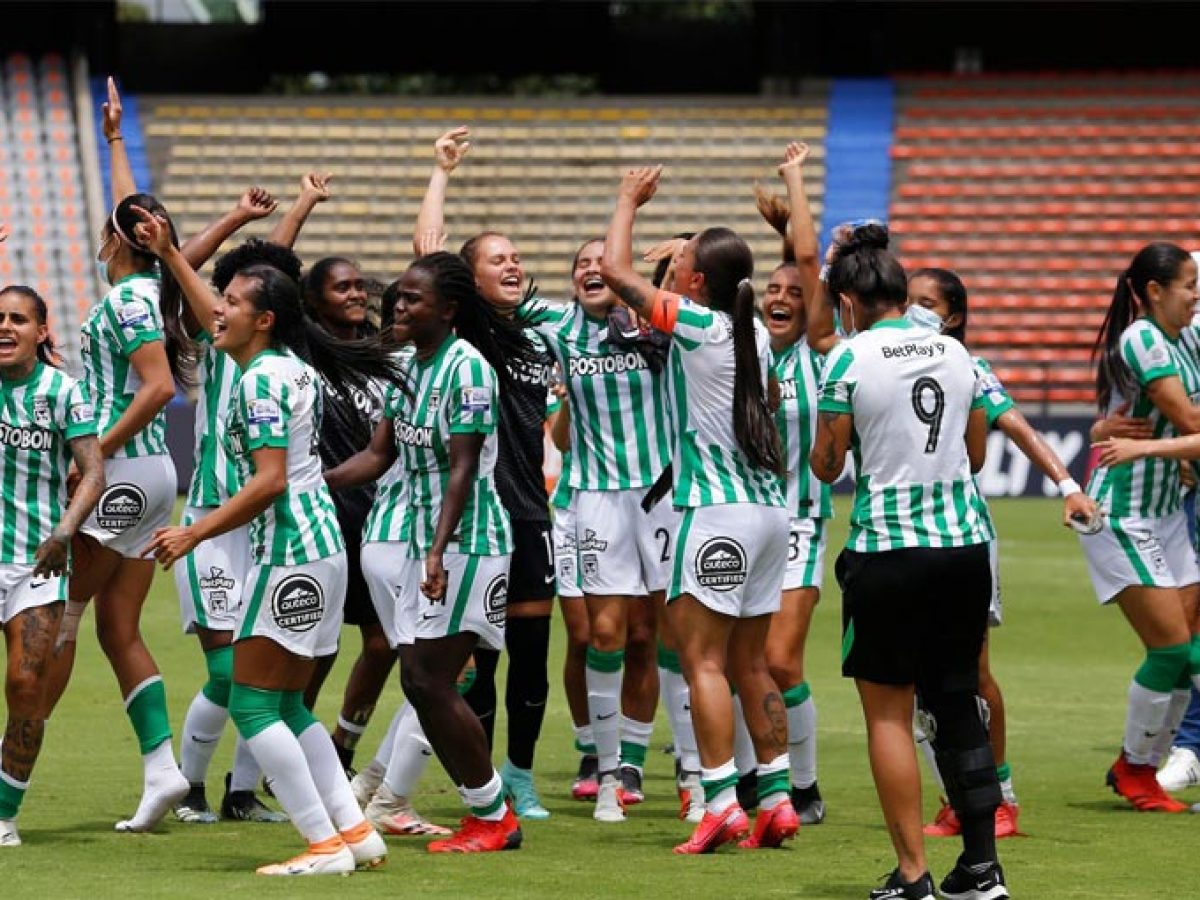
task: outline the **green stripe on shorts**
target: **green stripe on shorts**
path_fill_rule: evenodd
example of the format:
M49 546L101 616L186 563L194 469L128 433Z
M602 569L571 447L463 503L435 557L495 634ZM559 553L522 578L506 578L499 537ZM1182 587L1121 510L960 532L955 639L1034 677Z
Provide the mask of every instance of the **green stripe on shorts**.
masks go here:
M259 574L254 586L247 612L244 618L242 627L236 639L241 640L252 637L255 623L271 574L272 566L264 565L259 568Z
M682 518L675 547L676 556L672 570L671 582L668 590L667 597L668 602L679 596L682 591L682 565L695 509L694 507L687 507Z
M453 610L447 631L447 636L459 633L461 622L466 610L467 604L469 600L479 562L479 556L471 555L463 573L454 604Z

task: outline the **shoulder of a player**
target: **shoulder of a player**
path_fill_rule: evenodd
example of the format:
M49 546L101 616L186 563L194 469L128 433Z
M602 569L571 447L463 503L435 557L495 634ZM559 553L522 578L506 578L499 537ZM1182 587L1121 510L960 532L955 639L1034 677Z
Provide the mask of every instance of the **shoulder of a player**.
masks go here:
M448 349L444 363L450 371L454 382L460 384L488 384L494 382L495 376L493 368L479 350L469 343L459 339Z
M1149 319L1144 317L1135 320L1122 331L1119 341L1122 346L1136 342L1138 347L1152 345L1156 343L1165 342L1165 338L1159 327Z

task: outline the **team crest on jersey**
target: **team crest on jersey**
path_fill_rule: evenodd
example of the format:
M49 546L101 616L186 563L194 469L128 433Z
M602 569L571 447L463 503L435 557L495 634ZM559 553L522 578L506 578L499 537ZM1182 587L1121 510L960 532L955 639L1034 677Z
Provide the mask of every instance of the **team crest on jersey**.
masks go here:
M702 547L696 557L695 570L697 580L701 586L720 592L732 591L745 582L747 574L747 564L745 551L740 544L731 538L719 537L708 540Z
M1148 558L1155 572L1161 575L1169 572L1162 547L1157 537L1150 537L1136 541L1136 546L1143 556Z
M1147 358L1150 364L1155 367L1166 365L1170 360L1170 356L1168 348L1160 343L1150 347L1147 353Z
M95 417L94 409L91 403L84 402L72 406L69 413L72 424L83 424L93 422Z
M33 399L33 415L35 423L41 427L48 428L51 424L51 412L48 399L42 397L38 397Z
M202 592L206 594L208 609L215 614L223 614L229 612L229 598L228 594L236 585L236 581L225 575L225 571L220 567L212 566L208 575L199 578L198 582Z
M256 399L248 402L248 422L252 425L270 425L279 424L283 418L279 404L274 399Z
M497 575L489 584L485 592L485 615L490 625L503 626L506 618L506 613L508 586L507 575Z
M485 387L464 387L461 394L461 411L465 413L476 414L487 412L491 406L491 390Z
M300 633L309 631L321 622L325 608L324 594L320 584L308 574L294 574L284 578L276 587L271 597L271 612L276 625L285 630Z
M146 511L147 501L144 492L136 485L129 483L118 483L109 487L101 497L96 509L97 522L100 527L115 534L122 532L140 523Z
M117 311L117 319L120 326L126 328L142 324L151 319L150 309L144 301L134 300L121 305Z
M434 388L430 389L427 402L427 411L431 412L435 412L438 408L440 404L440 388Z

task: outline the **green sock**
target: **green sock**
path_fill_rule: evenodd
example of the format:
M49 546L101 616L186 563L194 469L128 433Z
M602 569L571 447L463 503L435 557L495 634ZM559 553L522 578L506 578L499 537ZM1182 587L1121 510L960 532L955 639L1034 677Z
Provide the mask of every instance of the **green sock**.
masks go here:
M161 675L155 675L140 684L125 700L126 712L130 719L138 739L142 755L148 754L164 742L170 740L171 736L165 693L165 688Z

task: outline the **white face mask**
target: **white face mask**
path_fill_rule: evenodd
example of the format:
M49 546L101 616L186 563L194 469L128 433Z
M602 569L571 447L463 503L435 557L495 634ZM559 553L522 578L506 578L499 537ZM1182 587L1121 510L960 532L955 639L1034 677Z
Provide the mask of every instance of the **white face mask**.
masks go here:
M846 338L852 338L858 335L852 302L848 300L843 296L841 300L841 309L840 307L842 332Z
M919 304L914 303L909 305L905 313L905 318L915 326L921 328L941 333L944 327L944 320L932 310Z

